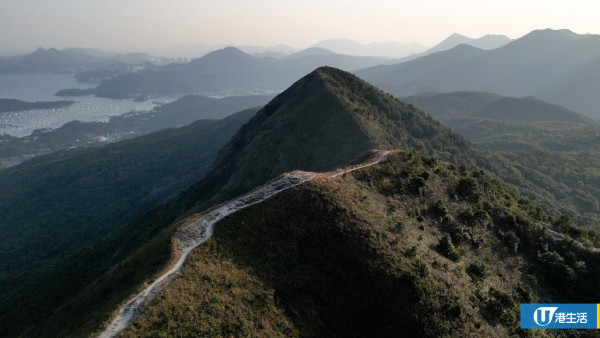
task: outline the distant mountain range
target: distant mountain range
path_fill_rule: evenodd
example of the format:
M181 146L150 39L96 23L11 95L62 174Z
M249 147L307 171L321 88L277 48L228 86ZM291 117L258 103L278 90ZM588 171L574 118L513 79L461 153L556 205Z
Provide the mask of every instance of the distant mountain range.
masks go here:
M488 50L466 44L461 44L450 49L429 54L404 62L398 60L337 54L320 46L277 58L258 57L247 54L236 48L230 47L213 52L187 63L156 67L131 74L125 74L103 82L95 91L98 96L114 98L134 98L139 96L200 94L215 96L248 95L279 92L299 77L317 67L327 65L354 72L368 81L397 96L407 96L430 92L471 91L487 91L508 96L532 96L585 114L592 117L600 117L599 99L593 90L600 78L600 35L578 35L566 30L541 30L532 32L514 41L502 36L487 36L477 39L471 39L458 35L451 36L430 51L442 50L460 42L466 42L486 48L498 47Z
M257 56L276 56L278 57L288 55L297 52L298 49L282 44L278 45L270 46L235 45L229 44L218 44L214 45L182 45L171 48L156 51L157 54L173 57L179 57L198 58L213 51L233 46L249 54Z
M600 117L600 99L594 90L600 83L600 35L579 35L567 30L537 30L499 48L486 50L467 45L460 45L449 50L428 55L414 60L388 66L383 65L357 71L356 74L394 95L405 96L428 92L444 92L466 90L487 91L509 96L534 96L552 103L559 104L592 117Z
M512 41L511 39L503 35L488 35L475 39L454 33L435 46L429 49L417 43L401 43L397 42L379 43L361 44L349 39L330 39L322 41L314 45L314 47L320 47L342 54L362 56L374 56L392 58L398 58L404 61L415 59L423 56L446 50L451 49L461 44L467 44L481 49L488 50L500 47Z
M328 39L320 41L310 46L309 48L315 47L322 48L332 51L338 54L358 56L368 56L395 59L402 59L415 58L423 55L445 50L450 49L460 44L469 44L482 49L491 49L499 47L511 41L508 37L501 35L486 35L480 38L475 39L454 33L435 46L431 48L426 47L416 42L406 43L396 42L392 41L388 42L373 42L366 44L359 43L351 39L337 38ZM160 55L195 57L200 57L212 51L232 46L254 56L279 58L301 51L292 47L285 45L266 46L232 45L221 44L217 45L198 45L180 46L159 52Z
M512 41L511 39L506 36L502 35L490 35L492 34L485 35L479 38L471 38L460 34L454 33L434 47L428 50L427 53L429 54L450 49L458 45L463 44L467 44L481 49L488 50L494 49L502 46Z
M148 63L155 64L163 63L165 59L153 57L145 53L113 53L101 51L93 49L79 48L67 48L63 50L39 48L31 54L20 55L0 58L0 74L48 73L75 73L106 68L111 69L118 67L123 68L127 65Z
M511 42L512 40L506 36L502 35L486 35L477 39L471 38L455 33L454 33L435 46L421 53L415 54L402 58L402 61L407 61L442 51L448 50L462 44L469 45L480 49L487 50L498 48Z
M53 48L47 49L39 48L31 54L10 57L0 60L0 74L5 73L29 73L52 72L74 72L100 62L102 58L88 54L82 52L74 49L61 51Z
M329 65L348 70L355 70L373 65L394 63L394 60L371 57L363 57L337 54L321 48L312 48L277 59L257 57L245 53L235 47L229 47L206 54L202 57L183 64L173 64L162 67L145 70L135 73L122 75L103 82L96 89L95 94L102 97L117 98L129 98L141 95L169 95L200 94L214 96L251 95L279 92L288 86L299 77L322 65Z

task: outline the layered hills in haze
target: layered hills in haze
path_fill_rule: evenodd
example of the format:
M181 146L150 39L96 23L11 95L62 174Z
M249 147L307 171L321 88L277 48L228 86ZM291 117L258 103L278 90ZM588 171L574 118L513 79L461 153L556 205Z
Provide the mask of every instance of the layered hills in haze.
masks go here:
M183 317L158 316L169 322L185 321L190 325L207 326L198 330L177 324L177 333L152 322L163 307L152 311L137 328L142 336L153 326L158 334L252 335L256 319L241 313L268 313L262 327L287 335L315 335L354 332L397 332L398 325L406 325L408 331L434 335L462 332L507 333L514 322L515 304L523 300L560 299L560 295L543 293L557 273L577 287L573 297L584 297L578 292L596 276L586 275L579 260L589 267L597 267L597 256L571 242L554 243L546 234L549 219L537 204L556 215L574 205L568 200L556 201L550 186L551 178L535 172L531 181L504 159L481 150L413 106L400 101L348 73L324 66L299 80L264 107L223 146L206 176L175 198L125 226L101 242L56 264L49 274L70 287L68 291L57 293L58 285L47 285L44 290L54 301L35 308L26 323L10 317L14 330L32 335L80 335L99 330L115 308L168 264L172 250L171 236L187 217L251 190L291 170L329 171L347 165L370 149L409 148L428 155L404 151L366 174L353 174L348 185L327 181L283 195L266 206L258 205L232 222L243 228L225 227L214 242L207 243L204 275L184 278L197 290L205 290L197 280L212 281L215 304L221 304L220 281L226 279L226 290L236 284L249 298L249 303L234 296L233 313L212 313L220 319L187 321ZM7 299L2 303L30 310L37 300L32 289L20 287L18 302ZM515 191L503 187L493 177L499 177L517 187L521 194L536 198L533 205ZM594 232L572 231L576 238L591 244ZM289 258L299 270L282 271L282 262ZM506 259L515 260L508 271L494 263ZM563 229L579 229L566 220L553 226ZM203 310L189 304L186 311L204 317ZM497 282L500 275L513 276L505 285ZM523 275L532 273L541 286L537 286ZM73 264L90 268L72 271ZM467 296L480 289L476 300ZM465 256L464 265L453 263ZM251 275L241 265L253 269ZM438 159L453 162L437 164ZM461 285L457 290L446 285ZM252 304L250 309L239 303Z
M329 65L348 70L354 70L380 64L391 64L392 60L373 57L361 57L337 54L329 51L311 49L278 59L254 57L234 47L228 47L207 54L186 64L174 64L163 67L131 74L125 74L106 81L96 88L95 94L102 97L119 98L136 97L141 94L152 95L179 94L200 94L221 96L259 94L278 92L284 89L301 76L322 65Z
M122 54L103 52L98 50L82 48L67 48L63 50L58 50L54 48L45 49L40 47L32 53L28 54L0 58L0 74L54 73L77 73L82 72L81 80L88 80L92 79L84 74L89 71L93 71L87 75L98 74L98 69L108 70L112 70L112 74L118 74L127 69L131 70L131 64L158 63L165 61L158 58L154 58L144 53L132 53Z
M501 47L512 41L511 39L503 35L493 35L489 34L476 39L472 38L456 33L454 33L435 46L423 52L410 55L402 58L402 62L410 61L416 59L436 53L449 50L461 45L466 45L480 49L489 50Z
M597 96L593 92L592 88L596 88L596 81L600 75L595 73L598 69L597 65L600 55L600 35L579 35L567 30L539 30L530 33L499 48L487 51L466 45L460 45L450 50L432 54L421 58L390 66L378 66L356 72L359 76L390 93L400 96L414 95L426 92L444 92L464 90L486 91L509 96L534 96L566 107L593 117L600 116L597 108L599 104Z
M46 72L73 71L92 64L99 61L100 58L75 50L70 50L60 51L53 48L47 49L39 48L31 54L21 55L0 60L0 73L29 73Z
M464 44L472 46L480 49L489 50L501 47L511 42L511 39L503 35L493 35L489 34L476 39L465 36L460 34L454 33L435 46L422 53L410 56L404 59L405 61L434 53L451 49L459 45Z

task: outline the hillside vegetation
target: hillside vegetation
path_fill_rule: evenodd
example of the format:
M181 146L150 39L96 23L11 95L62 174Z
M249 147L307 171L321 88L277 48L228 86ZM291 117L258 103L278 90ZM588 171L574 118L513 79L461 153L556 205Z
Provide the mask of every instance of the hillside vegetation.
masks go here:
M26 322L34 320L62 300L75 295L88 279L83 277L88 273L111 266L116 261L108 259L114 252L107 256L101 255L93 266L66 256L75 255L83 248L83 256L90 251L84 248L117 231L129 222L140 217L155 206L168 200L200 178L207 172L219 149L243 123L247 121L257 110L248 110L222 120L202 120L184 128L166 130L102 147L67 150L36 158L23 164L0 171L0 235L3 239L0 248L0 329L10 334L16 320Z
M284 172L294 170L322 171L345 165L354 158L372 148L387 149L398 147L414 148L436 156L470 166L486 164L491 165L491 161L479 150L459 135L454 133L414 107L399 101L352 75L334 68L322 67L301 79L270 102L223 147L207 177L190 188L184 197L189 200L190 206L199 205L200 209L229 199L262 184Z
M530 209L534 219L546 220L544 210L550 213L557 227L586 243L600 243L596 232L581 230L560 214L579 211L572 200L556 198L570 191L545 174L526 168L518 168L500 157L480 149L413 106L402 102L348 73L324 66L305 76L275 98L242 127L221 150L207 175L178 196L123 227L100 243L72 255L55 266L55 271L69 271L69 275L62 278L63 285L75 285L81 294L65 296L51 308L55 315L45 317L45 322L34 322L30 332L43 333L52 328L69 332L87 332L99 329L100 323L108 319L109 313L131 293L153 278L169 259L170 245L169 234L180 220L251 190L290 170L329 171L346 165L369 149L411 148L439 160L447 160L461 172L479 171L483 169L489 177L500 178L519 191L512 198L525 201L519 194L534 200ZM58 293L56 284L45 288L46 293ZM464 189L470 191L473 183L466 179ZM30 294L26 294L22 302L29 301ZM446 241L445 247L452 248L450 242ZM72 269L83 265L86 269ZM151 246L145 246L150 240Z
M230 215L216 225L214 237L194 251L187 262L182 275L121 336L395 336L486 336L529 335L519 329L519 302L591 302L600 295L594 288L600 269L600 253L594 253L569 240L555 240L547 234L548 218L511 190L479 171L467 171L412 151L398 151L383 163L332 179L323 178L286 191L264 202Z
M456 92L408 97L402 99L412 103L480 147L494 151L496 155L519 170L525 179L535 182L548 179L547 188L562 205L573 205L562 210L579 224L598 229L599 220L600 180L599 162L600 154L600 123L562 107L544 102L530 97L520 98L510 98L483 92Z

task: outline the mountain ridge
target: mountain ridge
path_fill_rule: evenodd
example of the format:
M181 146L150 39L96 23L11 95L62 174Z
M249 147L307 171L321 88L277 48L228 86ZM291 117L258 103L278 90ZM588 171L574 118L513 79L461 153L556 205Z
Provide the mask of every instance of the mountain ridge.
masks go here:
M501 177L546 208L555 215L573 205L558 203L549 187L553 181L548 176L537 176L527 181L521 171L500 158L481 150L410 104L405 104L353 75L330 67L322 67L305 76L277 96L240 129L221 150L207 175L173 199L120 229L118 233L86 251L77 253L65 264L90 266L90 270L76 271L67 276L64 285L71 285L68 279L85 280L91 284L78 285L81 294L63 300L51 317L44 319L53 325L64 322L65 327L53 327L54 332L74 327L80 330L94 330L124 300L145 282L153 280L157 272L168 263L172 247L171 236L183 220L259 186L285 172L297 169L331 170L348 164L352 159L373 148L385 149L408 148L425 153L427 157L412 155L400 156L396 162L400 167L380 166L385 173L365 177L366 182L375 182L372 187L387 196L399 193L426 198L437 196L451 204L463 200L475 200L479 193L476 188L481 184L484 193L489 185L488 177ZM502 210L525 205L534 222L550 221L539 205L532 205L514 191L510 193L502 188L495 195ZM428 216L431 209L431 222L440 221L444 208L434 206L436 201L415 205L410 217ZM424 188L433 172L440 181L448 174L452 181L446 188L425 193ZM460 315L464 309L452 307L453 296L445 293L446 300L439 309L446 317ZM446 256L454 256L452 242L437 237L428 244L437 246L437 240L442 240L441 249ZM497 221L510 226L506 231L524 223L508 220L503 216ZM94 304L92 311L76 318L66 315L89 307ZM416 168L405 171L401 165L414 157ZM449 160L453 164L443 164L438 173L433 169L438 161ZM460 232L461 226L448 221L447 226L456 227L463 241L467 237ZM383 212L391 209L383 202L377 208ZM496 293L487 296L494 305ZM43 325L33 328L31 332L39 332ZM480 209L480 204L472 204L471 208ZM568 229L571 223L565 220L564 227ZM577 236L589 236L583 230ZM58 292L50 287L45 292ZM362 230L354 234L360 239ZM361 198L360 189L355 197Z
M429 336L461 334L504 335L518 332L518 302L542 302L572 297L585 300L586 287L595 280L571 261L560 260L568 251L591 266L598 266L599 256L571 242L555 240L548 234L546 221L537 217L529 204L516 202L511 192L492 179L476 172L461 173L458 168L412 151L400 150L391 155L390 160L334 179L321 177L228 216L220 221L212 238L193 251L182 274L124 333L128 336L192 333L196 335L252 335L259 334L297 336L371 334L386 336L401 332ZM563 282L578 283L567 296L560 290ZM467 181L478 182L465 190L460 187ZM449 241L450 250L442 248L443 241ZM264 298L269 289L274 290L273 296ZM194 320L195 316L210 318L202 321ZM240 282L240 275L252 281ZM212 294L212 306L205 297Z

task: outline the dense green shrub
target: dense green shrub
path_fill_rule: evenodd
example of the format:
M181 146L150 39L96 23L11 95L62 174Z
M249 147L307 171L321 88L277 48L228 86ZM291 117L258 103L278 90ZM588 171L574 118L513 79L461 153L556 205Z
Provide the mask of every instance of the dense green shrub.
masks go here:
M470 264L466 271L469 275L474 281L479 281L485 279L489 274L489 268L483 263L479 262L475 262L475 263Z
M441 254L447 258L455 262L460 260L460 253L456 249L449 234L444 234L435 248Z
M459 197L464 198L476 199L478 197L477 190L478 185L476 179L470 178L461 178L458 183L455 190Z

